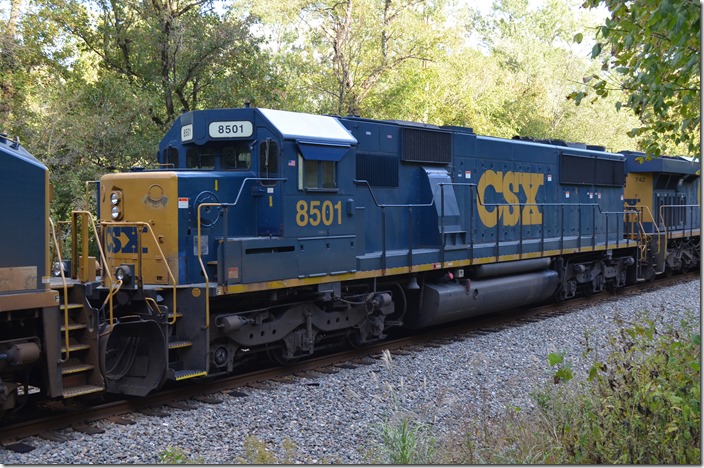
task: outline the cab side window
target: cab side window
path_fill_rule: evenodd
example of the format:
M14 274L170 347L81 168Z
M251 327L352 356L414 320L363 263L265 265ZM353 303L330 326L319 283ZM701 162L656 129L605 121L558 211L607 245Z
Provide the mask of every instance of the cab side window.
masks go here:
M299 168L299 190L312 189L336 189L336 162L330 161L306 160L299 154L298 158Z
M178 149L173 147L169 147L163 151L163 156L162 160L165 162L161 166L168 168L179 168L179 156Z

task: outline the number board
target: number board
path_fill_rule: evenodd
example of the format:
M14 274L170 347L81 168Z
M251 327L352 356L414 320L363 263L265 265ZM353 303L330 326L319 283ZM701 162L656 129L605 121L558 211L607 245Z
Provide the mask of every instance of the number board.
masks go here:
M217 138L250 137L253 133L253 126L251 122L247 121L217 121L215 122L211 122L209 126L209 136L212 138Z
M181 129L181 140L182 142L191 141L193 138L193 125L191 124L186 124L188 125L184 125Z

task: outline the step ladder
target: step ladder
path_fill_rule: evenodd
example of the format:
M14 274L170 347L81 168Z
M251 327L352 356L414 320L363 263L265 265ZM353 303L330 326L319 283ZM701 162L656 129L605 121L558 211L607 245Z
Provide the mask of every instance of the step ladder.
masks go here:
M207 372L203 367L203 357L204 351L194 349L194 343L192 340L197 338L198 333L203 333L200 326L196 326L188 323L189 319L188 314L168 312L167 316L168 320L168 369L167 376L169 380L180 381L206 376Z
M63 291L60 292L59 318L60 324L60 352L61 360L59 364L61 379L62 394L64 398L71 398L89 394L103 392L105 387L99 368L98 359L99 355L97 329L94 323L94 314L95 310L88 306L83 296L82 288L71 288L68 292L68 306L64 300ZM65 341L68 334L68 342Z

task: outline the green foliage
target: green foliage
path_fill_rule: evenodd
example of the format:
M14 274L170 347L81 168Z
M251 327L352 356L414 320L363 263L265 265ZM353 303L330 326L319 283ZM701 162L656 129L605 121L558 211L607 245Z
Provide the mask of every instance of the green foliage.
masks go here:
M694 157L699 157L700 99L700 3L693 0L640 0L629 2L618 0L585 0L583 6L592 8L604 5L611 15L596 30L596 40L591 53L592 57L602 59L602 70L584 79L588 86L569 95L578 104L592 92L597 98L604 98L619 90L625 91L626 98L615 101L616 109L629 108L638 116L641 125L629 130L629 136L642 138L642 146L649 157L676 151L683 151Z
M697 323L689 319L676 328L657 329L654 321L646 318L642 323L626 324L599 353L593 348L588 335L584 357L592 359L587 379L578 379L563 353L549 353L547 361L551 368L556 369L551 383L532 394L538 407L523 412L518 408L507 408L501 416L485 418L467 417L464 431L441 441L442 450L431 463L482 464L701 464L701 339Z
M565 361L563 353L550 353L548 357L548 361L551 367L558 367L553 377L554 383L566 382L570 381L573 377L573 373L571 367L571 362Z
M490 11L481 13L471 10L447 10L447 32L440 47L434 48L429 61L404 63L395 73L383 78L364 103L365 116L419 121L440 125L471 126L477 133L509 138L515 135L599 144L616 151L633 147L633 142L625 133L639 122L637 118L624 112L618 113L613 106L614 99L585 103L578 108L565 98L582 76L598 72L597 62L585 58L588 51L573 47L574 32L596 23L591 12L577 9L577 0L556 0L537 7L524 0L502 0L494 3ZM605 123L595 127L594 122Z
M578 0L550 0L537 5L526 0L498 0L488 14L481 15L467 6L446 0L425 2L415 0L275 1L236 0L218 9L212 0L183 3L171 0L107 2L96 0L10 0L15 13L1 12L0 45L0 129L20 137L27 148L50 168L55 189L56 212L63 218L71 209L81 207L84 179L94 179L109 170L153 165L157 141L181 111L220 107L239 107L246 101L258 106L320 113L357 114L372 118L412 120L440 125L472 126L478 133L510 138L516 135L600 144L616 151L634 146L625 133L641 124L637 117L614 109L628 100L614 90L595 102L583 99L579 109L564 98L584 76L599 76L601 63L587 58L592 48L584 29L596 24L592 12L576 8ZM605 37L600 36L598 50L610 50ZM683 104L697 99L682 96ZM636 143L647 135L636 135Z
M383 390L383 396L374 396L378 400L387 402L389 406L383 420L373 432L373 451L369 456L370 462L374 464L430 464L435 462L438 444L432 432L430 425L422 421L418 415L405 409L406 396L405 389L405 383L403 377L396 380L394 376L394 363L389 350L383 350L381 359L384 364L389 380L379 381L376 373L372 373L372 380L380 385ZM426 388L424 379L423 388Z
M276 32L279 72L284 75L285 100L292 104L294 109L325 113L373 115L374 110L367 101L389 79L405 66L422 67L424 62L431 59L434 50L445 40L446 30L443 15L445 0L433 3L410 0L390 1L360 0L328 1L295 0L288 2L270 1L244 2L263 18L263 22Z
M240 76L244 70L246 78L251 78L249 66L260 64L259 60L252 60L251 56L259 56L258 42L249 31L255 20L250 16L238 17L217 15L209 1L182 4L172 0L159 0L146 3L134 0L119 2L107 2L88 0L38 0L44 9L42 13L79 44L82 52L81 58L97 65L94 76L82 76L87 79L117 79L129 86L129 90L145 104L146 115L163 131L180 112L212 106L211 94L220 95L225 81L231 98L236 98L239 105L245 100L251 100L249 93L252 89Z
M159 454L159 463L162 464L205 464L204 459L200 457L193 458L180 447L169 447Z
M113 169L126 170L133 166L151 166L159 140L175 117L183 111L216 107L238 107L247 101L262 104L275 99L276 77L271 73L267 54L261 49L261 41L253 36L256 18L233 9L229 12L215 11L212 1L183 3L171 0L110 2L87 0L28 0L26 9L22 0L11 0L17 11L7 22L13 26L0 31L0 92L0 115L0 130L19 136L29 151L49 166L54 187L55 211L63 220L72 209L82 208L83 183Z
M700 462L701 453L700 440L701 409L700 404L700 335L695 331L683 326L684 331L670 330L659 332L652 321L648 320L643 324L637 324L623 329L611 344L611 352L605 360L595 360L589 372L589 377L580 388L582 392L565 401L566 392L553 392L539 401L553 427L551 432L558 435L555 441L564 452L564 463L611 464L690 464Z
M396 414L394 418L390 418L383 423L379 432L379 436L382 443L382 453L383 463L407 465L412 464L428 464L433 463L436 450L436 441L427 425L414 420L406 415L400 415Z
M433 461L435 463L462 464L478 465L483 464L565 464L560 447L553 443L553 435L545 432L544 421L522 412L520 408L507 408L501 416L485 418L472 418L465 424L466 432L452 435L449 440L443 441L442 459Z

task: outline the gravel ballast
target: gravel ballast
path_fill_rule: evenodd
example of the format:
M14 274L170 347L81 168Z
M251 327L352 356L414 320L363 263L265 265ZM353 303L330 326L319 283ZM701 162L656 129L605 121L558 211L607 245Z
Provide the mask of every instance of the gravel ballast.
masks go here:
M301 463L376 463L374 444L383 422L392 415L402 413L428 424L436 438L458 431L465 421L496 416L507 407L532 408L531 392L552 378L547 362L549 352L561 352L571 361L575 374L584 374L589 364L583 356L585 336L589 336L589 343L603 346L623 323L642 322L644 311L659 324L666 323L677 327L683 319L698 325L700 318L700 280L695 280L655 291L603 302L572 313L473 337L437 348L428 348L412 353L392 353L390 358L353 369L341 369L336 374L312 374L291 379L291 383L271 383L270 387L238 389L246 396L217 394L224 402L216 405L192 402L198 409L186 411L163 407L171 416L159 417L136 413L129 416L135 425L120 425L105 420L93 424L106 430L103 434L87 435L67 428L57 433L71 440L55 442L33 437L23 441L37 448L26 454L0 448L0 462L4 464L77 464L158 463L161 452L179 453L205 464L253 462L245 450L245 438L252 436L272 454L274 462Z

